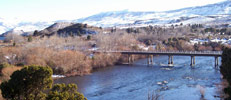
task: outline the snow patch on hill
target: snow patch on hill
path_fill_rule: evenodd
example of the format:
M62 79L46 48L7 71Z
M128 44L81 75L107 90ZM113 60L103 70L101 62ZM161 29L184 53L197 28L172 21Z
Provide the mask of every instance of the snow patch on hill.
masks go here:
M115 27L113 26L122 27L126 27L131 26L135 27L151 25L167 25L183 23L183 24L204 23L210 23L214 24L221 23L231 23L231 1L227 0L219 3L202 6L192 7L174 10L169 11L157 12L134 12L126 10L121 11L105 12L94 15L88 17L70 21L76 23L84 23L95 26L104 27ZM64 22L62 20L53 22L42 21L40 22L36 21L30 22L32 21L26 21L15 18L9 19L0 18L0 34L1 34L7 31L14 30L22 30L25 32L44 29L49 26L55 23L56 22Z
M219 17L228 17L225 15L230 15L231 13L231 1L228 0L223 2L212 4L204 6L192 7L175 10L160 12L132 12L125 10L126 11L106 12L98 14L85 18L84 18L77 20L73 20L76 22L86 23L90 25L100 26L105 27L111 27L121 25L130 25L132 24L137 26L137 24L147 24L154 25L169 24L180 23L180 22L189 24L190 23L204 23L212 21L219 19ZM209 17L207 16L213 16L215 17L213 18ZM214 16L215 15L222 15L220 16Z
M40 30L45 28L54 23L52 22L30 22L15 18L9 18L11 19L4 18L0 18L0 35L4 33L4 32L7 33L7 31L17 30L21 31L19 30L23 30L25 32L30 32L36 30Z

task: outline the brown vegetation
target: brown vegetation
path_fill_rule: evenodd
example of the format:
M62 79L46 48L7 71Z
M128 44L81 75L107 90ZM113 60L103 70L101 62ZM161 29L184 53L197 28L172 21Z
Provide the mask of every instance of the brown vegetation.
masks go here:
M64 27L66 24L62 27L62 30L57 29L57 25L51 28L50 32L57 32L66 36L60 37L63 35L55 35L47 37L39 37L39 34L36 34L32 41L25 42L26 38L22 38L18 36L9 35L6 39L10 42L16 42L16 47L11 46L2 48L0 50L0 63L7 63L15 65L21 64L24 65L32 65L32 64L45 66L49 66L53 69L55 74L76 75L80 75L89 74L92 69L104 67L113 65L118 62L122 62L126 61L126 55L114 54L94 54L93 58L90 51L93 47L101 50L145 50L139 46L145 46L156 45L156 48L151 48L148 50L165 50L174 51L181 50L192 51L197 50L201 51L206 50L221 50L222 46L216 43L204 44L199 44L193 45L189 43L189 37L206 37L204 30L204 28L200 25L192 25L163 27L157 26L151 26L136 28L119 29L115 28L109 28L105 29L94 27L89 26L85 24L76 24L68 23L67 26L69 27ZM79 35L75 28L82 32L86 29L90 29L95 30L99 33L95 34L85 35ZM142 56L136 56L133 58L137 59ZM19 43L24 45L18 46ZM203 33L202 35L198 33ZM20 40L24 42L20 42Z
M10 79L10 77L14 71L19 70L23 67L5 67L7 68L2 68L1 71L1 75L0 79L1 77L0 82L1 84L1 81L5 81Z
M204 38L225 37L229 37L222 35L218 35L217 31L212 31L215 29L209 29L203 28L203 26L198 24L194 25L176 26L173 25L169 27L151 26L136 28L119 29L115 28L110 28L104 29L90 26L83 24L64 23L62 24L54 24L53 26L49 27L43 31L35 31L30 41L26 42L28 38L13 34L8 34L4 42L10 43L8 44L4 44L5 47L0 48L0 64L23 65L33 65L50 66L53 70L55 74L62 74L67 76L78 75L83 75L88 74L94 69L111 66L119 62L125 62L128 55L123 55L114 53L110 53L104 54L97 53L92 56L90 51L93 47L103 51L104 50L145 50L139 46L148 46L153 45L157 46L148 50L161 50L176 51L181 50L192 51L217 50L221 50L223 46L219 43L215 43L197 44L193 45L189 43L189 38ZM1 67L1 80L7 80L12 73L16 70L22 69L20 67ZM148 96L149 100L155 100L160 99L160 94L153 93ZM225 30L225 35L231 35L230 30L228 31ZM142 56L135 55L134 58L137 59L142 58ZM202 90L200 94L204 95ZM223 32L220 28L219 32ZM91 35L84 35L88 33Z
M21 63L25 65L36 65L49 66L53 69L56 74L66 74L75 73L75 75L81 75L85 74L90 73L91 70L90 65L91 64L89 58L88 58L83 54L81 52L68 50L64 50L58 51L47 48L38 48L38 47L26 49L13 47L8 47L10 48L2 48L0 52L0 56L2 57L0 60L1 61L0 63L6 63L15 64Z
M107 53L109 54L95 54L95 55L92 59L92 67L95 68L99 68L103 67L110 66L114 65L120 58L120 54L113 54Z
M55 74L62 74L70 76L71 75L81 75L88 74L91 72L92 68L97 68L109 66L114 65L118 60L120 56L120 54L97 54L92 58L82 53L82 52L70 50L55 50L47 48L38 48L38 47L26 49L13 47L8 47L6 48L2 48L0 51L0 57L1 55L0 63L7 63L14 64L14 65L22 63L24 65L36 65L49 66L53 69Z
M3 83L1 82L6 81L10 79L10 77L12 74L14 72L21 69L22 67L15 66L5 63L1 64L0 65L0 83ZM4 100L4 99L1 94L1 90L0 92L0 100Z
M25 42L25 40L23 36L16 34L11 33L7 34L4 40L4 42L11 42L20 43Z

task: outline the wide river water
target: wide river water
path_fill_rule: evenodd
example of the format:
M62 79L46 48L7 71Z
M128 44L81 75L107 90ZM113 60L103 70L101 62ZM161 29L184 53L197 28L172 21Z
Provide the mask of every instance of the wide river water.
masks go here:
M155 56L154 59L155 64L151 66L147 66L147 59L142 59L137 61L132 65L118 65L97 70L90 75L82 76L68 77L60 79L55 80L55 83L76 83L78 86L78 91L83 93L89 100L148 100L148 94L152 94L153 92L157 93L161 95L161 100L200 100L201 96L200 91L204 91L205 99L208 100L219 100L221 99L216 97L221 95L219 91L220 89L222 80L219 70L214 67L214 57L196 57L196 64L193 69L190 66L190 62L191 58L186 56L174 56L174 67L167 66L168 58L167 56Z
M0 40L4 40L6 38L4 37L0 37Z

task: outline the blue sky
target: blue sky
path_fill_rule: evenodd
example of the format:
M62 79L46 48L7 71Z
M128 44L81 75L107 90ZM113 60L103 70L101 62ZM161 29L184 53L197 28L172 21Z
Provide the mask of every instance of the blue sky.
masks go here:
M102 12L111 11L115 11L124 10L126 9L130 11L161 11L172 10L187 7L196 6L200 6L208 4L210 4L218 2L225 1L226 0L0 0L0 18L17 18L30 21L34 20L39 21L65 20L69 20L76 19L89 16L95 14Z

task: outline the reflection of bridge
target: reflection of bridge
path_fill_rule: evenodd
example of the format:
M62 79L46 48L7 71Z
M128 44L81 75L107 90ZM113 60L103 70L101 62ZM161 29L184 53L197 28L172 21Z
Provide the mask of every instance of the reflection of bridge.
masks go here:
M134 62L134 58L133 55L147 55L148 60L148 64L153 64L153 55L165 55L169 56L168 64L173 64L173 56L191 56L191 64L189 65L194 66L195 64L195 56L211 56L215 57L215 66L217 67L219 65L219 61L218 57L221 57L222 53L222 51L95 51L95 53L119 53L128 55L128 63L130 64Z

